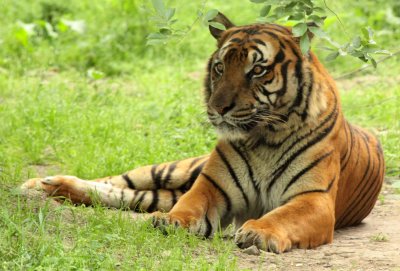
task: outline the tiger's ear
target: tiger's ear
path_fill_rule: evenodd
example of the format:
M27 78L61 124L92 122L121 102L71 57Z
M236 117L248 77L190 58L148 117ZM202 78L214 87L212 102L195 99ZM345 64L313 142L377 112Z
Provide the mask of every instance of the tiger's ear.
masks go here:
M226 29L228 29L235 26L225 15L219 12L218 12L217 16L210 21L210 22L214 22L222 24L225 28ZM210 32L214 38L218 40L222 35L222 33L226 30L222 30L213 26L210 23L209 28Z

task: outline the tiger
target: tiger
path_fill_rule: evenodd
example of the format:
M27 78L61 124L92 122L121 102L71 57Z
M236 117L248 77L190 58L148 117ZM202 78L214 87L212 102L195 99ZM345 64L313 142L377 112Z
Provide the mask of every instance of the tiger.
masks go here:
M359 224L372 211L382 186L385 170L383 151L379 142L374 136L365 130L348 122L342 113L338 90L332 78L313 52L302 54L299 38L294 36L290 27L269 23L260 23L241 26L236 26L221 12L212 20L225 26L224 30L209 25L210 34L217 40L217 48L208 61L204 85L204 98L207 114L218 135L217 145L209 155L136 168L121 175L89 180L84 180L74 176L54 176L30 179L21 185L23 189L41 189L50 196L64 197L76 204L94 205L93 193L97 194L96 201L107 207L122 208L151 213L153 226L164 231L169 227L180 227L195 235L210 238L221 229L233 223L235 232L234 241L239 248L244 249L253 246L266 251L281 253L295 248L308 249L332 242L335 229Z

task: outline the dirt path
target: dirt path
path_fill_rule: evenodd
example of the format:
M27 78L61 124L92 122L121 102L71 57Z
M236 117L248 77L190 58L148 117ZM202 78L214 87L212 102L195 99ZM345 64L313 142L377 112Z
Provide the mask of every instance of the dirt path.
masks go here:
M379 202L370 215L364 221L360 226L348 228L336 231L334 241L332 244L322 246L313 250L304 250L296 249L290 252L279 255L263 252L259 256L247 255L239 250L234 253L239 259L238 263L240 268L255 270L362 270L396 270L400 271L400 200L398 195L387 194L383 204Z

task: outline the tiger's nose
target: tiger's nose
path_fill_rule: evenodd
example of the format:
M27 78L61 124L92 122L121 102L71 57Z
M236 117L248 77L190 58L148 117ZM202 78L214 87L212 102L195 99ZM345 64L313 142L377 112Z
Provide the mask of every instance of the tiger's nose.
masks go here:
M226 114L235 107L236 104L233 102L229 105L223 104L219 105L215 105L213 106L216 111L222 116L224 116Z

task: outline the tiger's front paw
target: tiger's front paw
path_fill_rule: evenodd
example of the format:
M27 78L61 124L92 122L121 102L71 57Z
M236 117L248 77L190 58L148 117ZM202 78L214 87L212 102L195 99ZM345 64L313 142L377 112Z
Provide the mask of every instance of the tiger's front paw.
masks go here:
M249 220L236 232L235 237L235 242L237 246L243 249L254 245L258 248L266 251L270 251L276 253L280 253L288 251L292 248L292 243L283 230L273 227L264 225L256 220Z
M168 229L174 229L180 227L187 229L190 233L207 238L211 236L214 233L212 225L206 215L204 218L196 218L195 216L187 214L182 214L166 213L156 212L152 214L152 223L155 228L159 228L164 234L168 234Z

